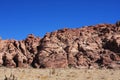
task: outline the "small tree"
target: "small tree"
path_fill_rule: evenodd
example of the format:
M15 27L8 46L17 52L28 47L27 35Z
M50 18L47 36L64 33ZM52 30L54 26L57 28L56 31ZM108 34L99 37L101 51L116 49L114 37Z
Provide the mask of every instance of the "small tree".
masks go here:
M117 27L120 27L120 21L117 21L116 24Z

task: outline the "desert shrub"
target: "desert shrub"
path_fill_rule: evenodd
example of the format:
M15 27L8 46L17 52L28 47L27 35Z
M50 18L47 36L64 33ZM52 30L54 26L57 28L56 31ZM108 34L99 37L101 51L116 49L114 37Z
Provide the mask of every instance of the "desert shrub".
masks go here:
M11 73L11 74L8 78L5 74L5 79L3 80L17 80L17 78L15 77L16 76Z

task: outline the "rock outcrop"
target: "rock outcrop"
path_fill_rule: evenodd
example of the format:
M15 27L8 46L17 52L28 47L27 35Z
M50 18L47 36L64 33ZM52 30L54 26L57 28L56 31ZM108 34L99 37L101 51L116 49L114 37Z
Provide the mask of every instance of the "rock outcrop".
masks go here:
M82 28L70 29L65 28L54 32L48 33L42 38L36 37L32 34L28 35L28 37L24 40L19 41L13 40L0 40L0 66L11 67L23 67L27 68L31 67L36 68L72 68L70 67L77 68L100 68L115 69L119 69L120 67L120 22L115 23L117 24L100 24L93 26L86 26Z

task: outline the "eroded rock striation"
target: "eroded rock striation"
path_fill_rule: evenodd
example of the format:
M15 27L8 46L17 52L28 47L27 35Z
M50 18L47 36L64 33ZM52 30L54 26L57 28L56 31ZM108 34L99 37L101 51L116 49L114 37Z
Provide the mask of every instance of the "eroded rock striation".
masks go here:
M72 68L70 67L77 68L100 68L115 69L119 69L120 67L120 22L115 23L117 24L100 24L93 26L86 26L82 28L70 29L65 28L54 32L48 33L42 38L36 37L32 34L28 35L28 37L24 40L19 41L15 40L0 40L0 64L1 66L10 67L23 67L27 68L31 67L36 68Z

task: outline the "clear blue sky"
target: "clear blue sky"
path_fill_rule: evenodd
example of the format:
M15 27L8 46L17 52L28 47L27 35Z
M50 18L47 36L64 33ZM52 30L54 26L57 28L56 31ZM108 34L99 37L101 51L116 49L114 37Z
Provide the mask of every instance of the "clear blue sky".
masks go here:
M120 0L0 0L0 35L2 38L3 39L15 39L20 40L26 38L27 35L31 33L37 36L43 37L43 35L47 32L51 32L65 27L70 28L76 28L87 25L94 25L100 23L114 23L119 20L120 20Z

